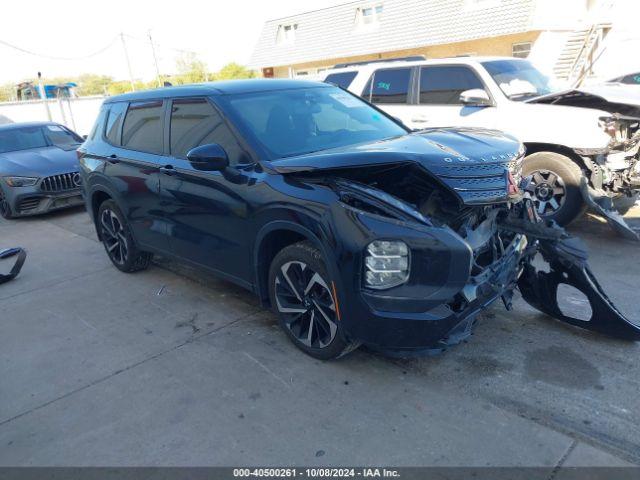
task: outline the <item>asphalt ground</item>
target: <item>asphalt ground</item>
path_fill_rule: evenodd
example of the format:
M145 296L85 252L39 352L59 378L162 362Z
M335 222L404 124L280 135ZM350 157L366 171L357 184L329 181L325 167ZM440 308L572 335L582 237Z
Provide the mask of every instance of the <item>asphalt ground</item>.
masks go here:
M559 466L614 466L640 463L640 344L615 340L564 325L530 308L518 297L511 313L497 303L484 314L473 338L437 357L404 360L392 359L361 349L335 362L319 362L299 352L279 329L273 314L260 308L254 295L202 272L159 258L149 270L127 276L111 266L84 210L73 210L39 217L0 222L0 247L23 246L30 254L19 278L0 287L0 466L108 466L266 465L537 466L552 472ZM597 218L586 217L570 230L586 240L596 276L622 311L640 323L640 245L619 239ZM640 226L640 207L627 214L630 222Z

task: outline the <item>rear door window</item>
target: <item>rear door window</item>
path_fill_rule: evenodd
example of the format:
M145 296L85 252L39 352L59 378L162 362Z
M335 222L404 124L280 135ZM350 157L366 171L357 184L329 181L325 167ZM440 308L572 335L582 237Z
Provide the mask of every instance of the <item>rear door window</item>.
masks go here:
M152 101L130 102L124 122L122 136L122 146L128 149L156 154L163 154L163 137L162 126L163 102L159 100L157 101Z
M350 72L346 72L334 73L328 75L325 80L326 83L330 83L345 89L349 87L355 77L356 77L357 73L355 70Z
M411 68L397 68L395 69L384 69L376 71L372 76L365 88L364 97L376 104L403 104L407 103L411 73Z
M420 89L419 104L446 105L460 105L460 94L466 90L475 89L484 89L484 85L478 77L470 68L463 66L429 66L420 68Z

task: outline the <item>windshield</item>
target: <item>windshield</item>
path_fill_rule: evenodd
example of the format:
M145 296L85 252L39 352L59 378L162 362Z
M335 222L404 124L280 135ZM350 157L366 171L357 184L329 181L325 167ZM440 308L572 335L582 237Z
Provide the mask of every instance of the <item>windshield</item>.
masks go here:
M229 105L232 111L269 154L271 158L283 158L333 148L380 140L406 134L406 130L360 99L337 88L317 87L315 88L262 92L235 96L230 98Z
M522 60L498 60L494 61L482 62L482 64L503 92L509 99L516 100L523 100L530 98L548 94L557 90L552 79L546 76L534 67L530 62Z
M78 145L82 143L82 138L58 125L45 125L32 127L16 128L0 131L0 153L41 148L51 146L56 146L66 150L76 149Z

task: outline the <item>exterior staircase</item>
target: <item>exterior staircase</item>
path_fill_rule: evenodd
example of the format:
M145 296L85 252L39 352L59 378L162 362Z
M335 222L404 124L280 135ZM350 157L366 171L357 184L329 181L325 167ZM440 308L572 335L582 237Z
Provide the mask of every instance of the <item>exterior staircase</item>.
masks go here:
M566 80L568 84L575 86L579 86L591 73L593 63L596 61L603 50L603 40L612 27L610 23L598 23L570 33L564 46L557 60L553 70L556 77L561 80Z

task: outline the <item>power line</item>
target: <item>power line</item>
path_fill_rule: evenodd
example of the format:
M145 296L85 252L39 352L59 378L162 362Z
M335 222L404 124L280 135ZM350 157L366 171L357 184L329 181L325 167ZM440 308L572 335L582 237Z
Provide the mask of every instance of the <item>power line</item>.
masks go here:
M173 47L167 45L162 43L158 43L154 41L153 44L156 47L167 50L171 50L179 52L186 53L194 54L198 55L206 53L205 51L201 51L191 50ZM151 44L148 38L143 38L124 33L124 36L137 41L144 43L147 45Z
M111 42L102 48L89 54L84 55L76 57L65 57L45 55L34 52L18 46L12 44L3 40L0 40L0 44L21 52L27 54L38 57L53 60L73 61L86 59L100 55L114 45L117 40L118 40L119 36L115 36L111 41Z

